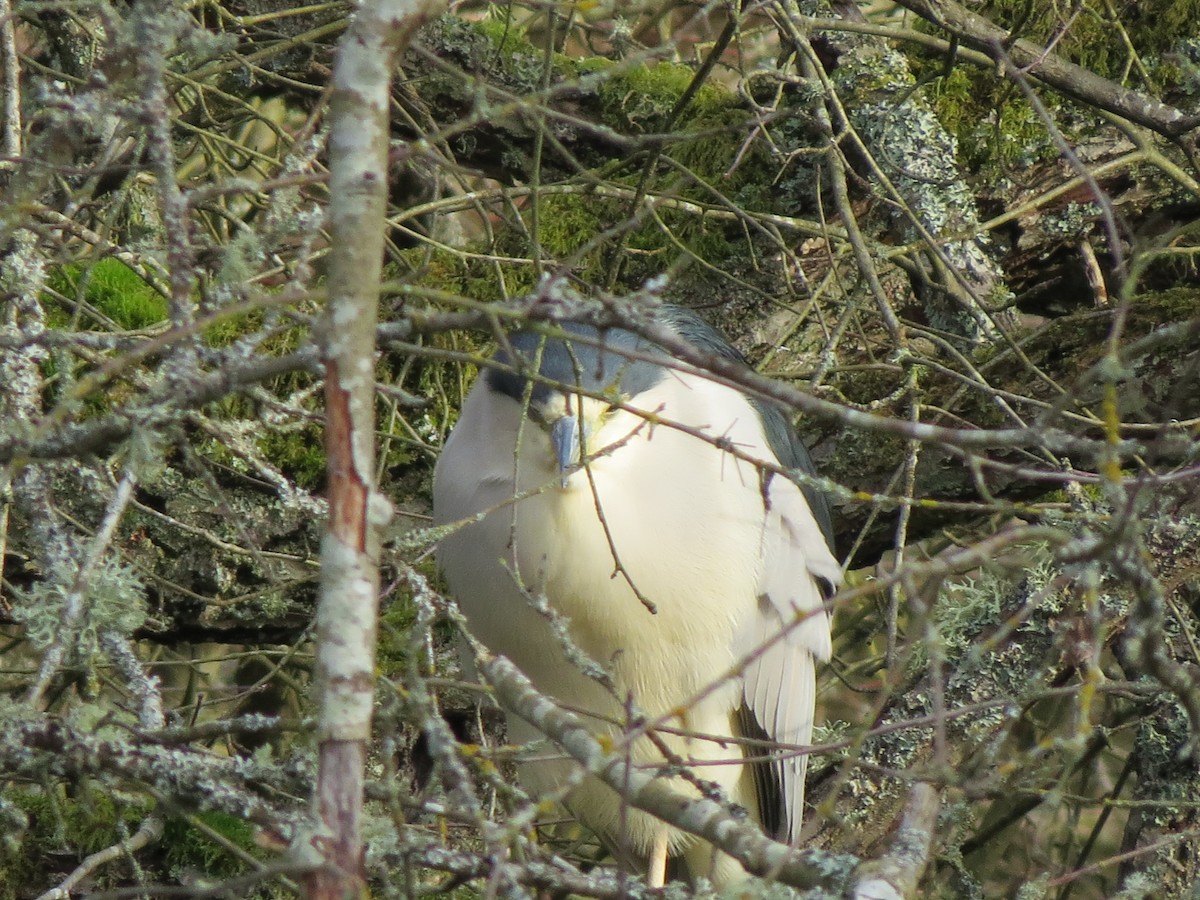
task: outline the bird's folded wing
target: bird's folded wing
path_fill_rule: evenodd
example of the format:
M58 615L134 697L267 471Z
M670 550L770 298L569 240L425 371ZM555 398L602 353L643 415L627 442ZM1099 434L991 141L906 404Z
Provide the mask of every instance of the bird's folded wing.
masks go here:
M776 475L767 484L762 543L762 567L756 619L746 631L742 653L751 659L744 674L744 698L756 724L770 740L786 745L807 744L811 741L816 687L815 660L828 660L831 650L830 623L824 604L829 589L840 581L840 569L799 487ZM769 771L756 771L761 805L776 807L762 810L763 820L781 822L779 838L790 839L800 832L807 755L790 754L781 750Z

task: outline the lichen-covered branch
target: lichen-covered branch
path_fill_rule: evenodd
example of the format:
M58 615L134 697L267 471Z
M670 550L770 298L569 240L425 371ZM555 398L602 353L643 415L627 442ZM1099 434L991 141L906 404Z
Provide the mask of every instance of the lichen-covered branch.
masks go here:
M315 900L365 896L367 888L362 865L361 813L366 760L374 698L374 664L377 629L379 529L390 519L390 503L376 490L374 469L375 397L375 335L387 199L390 86L396 58L413 32L434 11L438 0L371 0L362 5L339 45L330 100L331 229L330 298L322 336L325 384L329 520L321 551L322 575L317 614L316 684L318 709L319 769L314 800L318 828L308 841L321 863L306 879L307 895Z
M502 705L524 718L566 750L588 772L599 777L626 798L631 805L705 839L740 862L749 871L800 888L822 887L835 890L843 885L851 859L816 850L796 851L765 836L757 826L737 821L727 806L708 799L688 797L672 790L650 774L633 768L624 753L604 749L581 720L541 695L508 660L480 652L481 673L493 687Z
M935 837L940 801L938 790L929 784L917 783L912 789L899 826L885 855L862 865L856 874L853 895L856 900L900 900L917 896L918 885L928 863Z
M274 800L272 794L294 791L302 782L295 772L288 776L270 766L263 766L246 759L224 758L186 748L143 742L136 746L123 739L89 733L64 722L58 722L5 707L5 727L0 738L0 768L11 777L97 778L106 783L142 786L191 810L218 810L256 824L277 837L289 838L305 821L301 811Z

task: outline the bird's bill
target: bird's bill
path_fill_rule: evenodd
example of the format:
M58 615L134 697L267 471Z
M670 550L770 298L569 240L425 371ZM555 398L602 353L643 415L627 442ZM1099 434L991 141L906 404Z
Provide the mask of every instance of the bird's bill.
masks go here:
M562 481L562 487L566 487L571 469L578 464L582 455L582 434L578 418L573 415L563 415L552 423L550 435Z

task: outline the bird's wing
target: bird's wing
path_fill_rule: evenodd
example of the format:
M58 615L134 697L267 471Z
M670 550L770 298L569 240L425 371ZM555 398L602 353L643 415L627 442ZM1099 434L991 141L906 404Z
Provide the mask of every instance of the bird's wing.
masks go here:
M766 481L761 574L756 619L745 633L746 643L741 652L751 657L744 676L744 700L754 723L744 725L745 737L755 737L753 724L770 740L784 744L808 744L811 739L816 692L815 660L827 660L831 652L830 622L824 604L828 588L840 582L840 568L802 491L793 483L776 475ZM790 840L800 833L807 755L784 755L771 765L755 768L763 825L778 824L778 837ZM763 751L751 748L749 752L760 756Z

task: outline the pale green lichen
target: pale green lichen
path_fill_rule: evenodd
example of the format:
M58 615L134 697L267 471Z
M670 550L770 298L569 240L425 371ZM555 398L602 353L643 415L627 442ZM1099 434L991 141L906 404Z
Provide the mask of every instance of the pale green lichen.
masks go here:
M146 618L145 587L137 573L114 558L106 555L96 563L88 574L85 583L77 584L77 569L64 570L72 563L63 563L64 571L56 571L19 594L13 609L13 617L25 626L25 637L39 650L45 649L61 638L68 601L74 591L81 592L80 616L73 625L77 630L75 644L81 657L87 658L99 651L99 633L104 630L111 630L123 635L129 635L143 624Z
M1162 896L1162 886L1159 880L1150 874L1134 872L1126 877L1118 893L1114 894L1111 900L1148 900Z
M971 283L993 290L1002 280L998 267L991 257L988 236L979 230L974 194L957 165L957 141L938 119L932 107L918 89L906 58L896 50L875 42L857 41L843 54L833 80L845 101L848 113L864 144L906 208L890 216L908 243L924 240L927 234L937 238L950 238L940 245L947 262ZM926 312L932 324L950 332L978 339L981 327L981 312L970 308L976 302L967 295L950 302L937 291L925 299ZM888 201L894 200L881 182L874 187Z

